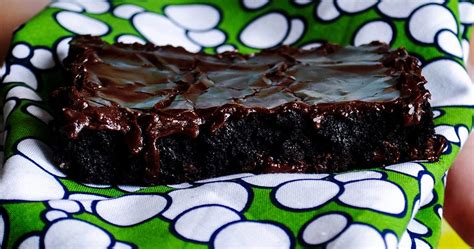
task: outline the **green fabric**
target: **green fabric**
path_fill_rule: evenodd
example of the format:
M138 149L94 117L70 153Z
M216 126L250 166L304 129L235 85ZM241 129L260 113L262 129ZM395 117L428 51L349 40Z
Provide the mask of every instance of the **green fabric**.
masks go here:
M55 190L44 195L12 194L30 190L27 186L37 186L32 182L21 182L21 178L12 181L13 173L4 173L0 180L0 213L3 221L3 236L2 248L14 248L29 241L34 245L40 243L47 247L55 244L47 239L48 232L62 219L81 220L93 225L114 242L104 242L104 246L136 246L142 248L202 248L217 244L218 230L205 242L187 239L174 227L180 216L163 215L174 203L173 192L180 191L174 186L159 186L143 188L129 188L110 186L101 187L82 184L54 174L46 162L37 156L31 147L20 147L22 140L32 143L38 140L48 144L53 136L44 121L49 119L49 114L35 112L31 110L49 110L46 100L53 89L64 82L65 77L59 66L60 62L57 53L60 41L75 34L58 21L58 14L64 12L75 13L61 8L49 7L33 18L15 32L12 43L12 50L6 61L4 80L11 76L1 87L1 94L4 98L5 126L4 156L6 161L5 172L14 172L9 167L20 167L20 162L31 163L45 171L56 179L64 190ZM347 227L359 225L368 226L377 233L372 241L382 238L383 245L390 248L392 235L396 237L395 244L405 235L412 245L436 247L440 236L441 218L439 214L443 203L445 173L452 163L462 144L462 136L472 129L474 110L469 103L435 106L435 124L454 134L440 161L433 163L413 163L399 167L423 167L412 175L388 169L373 169L367 172L375 176L373 182L356 174L357 181L347 182L338 179L336 175L321 176L324 181L338 186L339 192L320 205L299 210L277 197L278 189L290 186L284 181L274 187L265 187L241 177L225 182L245 187L247 199L243 208L220 203L240 215L240 219L263 222L258 224L276 224L288 237L290 247L302 248L311 244L304 240L303 230L317 217L332 213L346 217ZM300 47L311 43L327 41L344 45L353 45L357 31L369 21L379 20L389 24L393 31L390 45L395 48L403 47L420 58L424 65L442 59L463 65L463 59L445 52L436 41L429 43L420 42L410 34L409 16L401 18L390 18L374 4L368 8L354 13L347 13L339 6L339 15L327 21L321 20L316 13L320 2L301 5L292 2L272 1L256 9L248 9L241 1L201 1L191 0L169 1L140 1L112 0L103 6L111 5L102 11L89 8L79 2L70 4L77 7L80 14L107 24L108 30L101 37L108 42L116 42L119 36L126 34L145 40L150 39L136 28L132 19L115 16L114 7L130 4L144 8L135 17L146 12L162 14L168 5L202 4L217 9L220 16L216 29L225 33L225 43L247 53L259 50L248 46L239 37L247 25L261 16L271 13L282 13L288 20L301 19L305 25L304 34L290 45ZM73 207L78 206L79 210L55 208L54 199L76 200L78 193L94 194L90 198L104 197L143 196L147 197L158 196L167 202L162 211L132 225L120 225L116 218L109 219L98 211L99 200L88 201L84 200L69 201ZM344 203L343 191L348 191L350 184L365 182L375 196L385 194L372 187L382 181L401 190L404 203L401 211L385 212L388 208L359 207ZM471 36L471 25L461 24L457 0L442 4L454 14L458 28L457 38L466 40ZM35 67L34 52L41 48L52 52L54 67L46 69ZM13 65L21 65L32 71L37 83L37 87L29 77L22 77L26 82L12 78ZM420 201L423 184L433 181L432 197L427 204ZM312 193L294 192L295 198L312 198L323 193L325 189L317 189ZM406 231L412 216L426 232ZM20 48L16 57L13 49L22 43L28 48L24 59ZM216 53L216 47L203 47L203 52ZM207 184L192 183L187 189L195 189ZM18 95L9 95L15 88L24 90ZM37 98L28 89L37 93L42 99ZM57 213L62 218L51 218ZM19 192L14 188L25 188ZM324 247L329 241L318 246Z

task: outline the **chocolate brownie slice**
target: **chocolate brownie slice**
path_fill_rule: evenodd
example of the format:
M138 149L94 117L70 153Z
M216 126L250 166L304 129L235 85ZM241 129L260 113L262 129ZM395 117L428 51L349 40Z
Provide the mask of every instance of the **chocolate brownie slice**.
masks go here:
M337 172L386 165L409 160L438 160L445 142L443 137L435 136L428 93L417 59L407 54L405 49L390 49L386 44L374 43L358 47L344 47L328 44L312 50L282 47L248 55L232 52L213 55L186 52L183 48L134 44L109 44L96 37L78 36L73 39L65 66L71 75L71 82L54 92L52 100L56 118L54 126L57 133L56 161L70 177L84 182L118 184L141 184L176 183L242 172L264 173L273 172L291 172L308 173Z

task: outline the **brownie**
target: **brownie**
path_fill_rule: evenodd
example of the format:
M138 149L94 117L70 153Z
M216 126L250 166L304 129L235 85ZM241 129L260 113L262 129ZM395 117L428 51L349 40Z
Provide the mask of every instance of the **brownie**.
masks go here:
M72 79L67 84L53 93L51 100L55 115L54 127L57 137L54 160L69 177L83 182L111 184L137 184L144 185L177 183L242 172L263 173L285 172L304 173L326 173L376 167L411 160L438 160L446 140L434 134L432 111L429 102L430 95L423 85L427 82L421 74L419 61L404 49L391 49L385 44L377 42L357 47L326 44L316 49L304 50L285 46L245 55L237 52L227 52L219 54L191 53L179 47L119 43L112 45L92 36L78 36L71 40L69 54L64 64Z

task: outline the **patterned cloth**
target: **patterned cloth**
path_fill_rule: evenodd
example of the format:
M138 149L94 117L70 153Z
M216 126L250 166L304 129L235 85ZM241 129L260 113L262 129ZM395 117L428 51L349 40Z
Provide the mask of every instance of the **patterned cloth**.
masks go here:
M16 31L6 64L0 71L4 121L4 166L0 174L0 248L205 248L255 247L284 248L315 246L331 248L427 248L436 247L439 239L446 172L472 128L474 92L464 66L468 51L474 7L473 3L441 0L385 0L324 0L315 3L307 0L280 1L258 0L229 1L191 0L172 1L90 0L53 1L47 8ZM440 161L435 163L411 162L375 169L338 174L271 174L263 175L241 174L183 184L142 188L135 186L111 186L84 184L70 180L51 163L50 134L47 124L52 119L45 101L52 90L65 80L60 66L68 51L68 42L75 33L97 35L110 42L151 42L158 45L171 44L185 47L188 51L220 52L237 49L243 52L252 52L282 44L306 48L316 47L325 41L342 44L360 45L375 40L387 41L393 48L402 46L420 58L432 97L437 131L450 141Z

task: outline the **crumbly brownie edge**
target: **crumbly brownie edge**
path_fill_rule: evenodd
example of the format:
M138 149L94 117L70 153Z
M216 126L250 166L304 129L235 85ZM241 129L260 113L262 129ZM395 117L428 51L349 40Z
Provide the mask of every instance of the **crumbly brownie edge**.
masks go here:
M214 133L209 132L201 134L196 138L180 134L162 138L157 141L157 146L160 152L161 173L159 178L148 177L143 154L132 155L126 146L124 134L114 131L83 130L76 140L65 139L55 155L57 161L70 176L78 180L86 182L113 184L135 184L146 185L160 183L177 183L242 172L264 173L273 172L325 173L336 172L365 168L379 167L401 161L429 159L431 161L436 160L443 147L442 140L433 135L433 128L430 115L424 115L419 126L405 126L400 121L401 111L395 111L395 115L387 112L366 112L345 117L337 114L327 115L318 130L312 129L311 124L301 112L289 111L271 115L254 114L242 119L229 120L227 124ZM429 109L428 104L423 107Z

